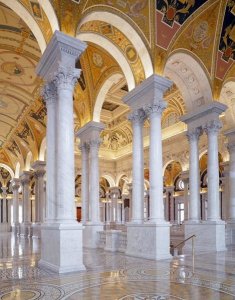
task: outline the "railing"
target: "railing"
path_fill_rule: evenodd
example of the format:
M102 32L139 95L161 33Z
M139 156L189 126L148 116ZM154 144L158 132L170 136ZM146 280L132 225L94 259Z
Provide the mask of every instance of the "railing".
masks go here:
M193 235L189 237L175 246L173 246L173 250L177 249L180 245L184 245L185 243L186 242L191 239L192 239L192 262L193 272L194 274L194 269L195 257L194 259L195 254L194 243L194 238L196 238L196 235Z

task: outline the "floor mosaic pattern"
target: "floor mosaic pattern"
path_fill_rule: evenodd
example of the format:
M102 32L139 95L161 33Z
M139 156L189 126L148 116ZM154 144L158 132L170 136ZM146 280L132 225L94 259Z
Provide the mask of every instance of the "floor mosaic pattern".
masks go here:
M158 262L130 257L120 253L116 254L99 250L84 250L84 261L87 271L72 273L64 275L59 275L47 270L38 267L38 262L40 258L40 240L20 237L15 238L12 234L0 234L0 300L7 300L14 299L18 300L41 299L55 300L61 299L104 300L108 299L123 300L174 300L178 299L199 300L203 299L208 300L235 300L235 249L230 249L226 252L198 255L195 259L195 268L192 267L192 258L188 256L182 256L168 260Z

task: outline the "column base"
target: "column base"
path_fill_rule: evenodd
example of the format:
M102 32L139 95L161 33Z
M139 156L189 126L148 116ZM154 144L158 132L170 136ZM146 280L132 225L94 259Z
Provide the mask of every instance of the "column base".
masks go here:
M32 237L37 238L41 238L41 223L36 223L32 224Z
M103 223L86 223L83 235L83 243L84 247L91 248L98 248L99 246L99 236L97 232L102 231L103 231L104 226Z
M157 260L167 259L171 259L172 257L170 254L170 224L166 222L159 224L151 222L143 224L139 224L127 223L127 242L126 255L143 258Z
M41 224L41 258L39 262L40 266L51 270L58 273L66 273L84 270L86 269L83 263L83 248L82 240L83 230L83 226L75 223L65 223L55 223L51 224Z
M235 245L235 220L228 220L226 226L226 245L228 246Z
M32 226L31 228L32 224L30 223L21 223L20 226L20 236L28 237L32 237Z
M104 250L108 251L115 252L119 250L119 239L121 231L122 230L107 230L106 232L105 230L106 240L105 246Z
M196 238L194 240L195 253L213 252L222 251L226 251L225 240L225 222L219 220L217 221L204 221L199 223L191 222L189 221L185 222L185 239L193 235L196 235ZM192 253L192 242L188 241L183 248L183 253Z

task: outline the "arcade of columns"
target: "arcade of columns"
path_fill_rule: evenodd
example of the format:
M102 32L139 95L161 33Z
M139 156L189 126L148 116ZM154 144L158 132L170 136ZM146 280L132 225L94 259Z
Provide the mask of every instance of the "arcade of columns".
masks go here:
M38 161L33 164L36 180L36 208L35 225L31 226L29 198L29 180L32 172L24 171L19 179L12 179L13 201L13 227L15 232L19 232L19 187L21 182L23 199L23 222L20 226L20 233L26 235L41 233L42 244L40 265L62 273L84 269L82 258L83 246L97 248L98 232L103 230L103 223L100 219L99 194L99 161L98 156L100 141L100 132L105 128L102 123L92 121L88 123L77 132L80 142L82 165L82 225L75 221L74 202L74 137L73 114L73 90L75 82L80 75L80 70L75 69L75 62L86 48L85 44L60 32L55 32L37 67L37 73L44 79L45 83L43 94L47 107L47 163ZM163 195L162 158L161 116L166 104L163 98L163 93L171 86L172 82L165 78L156 75L152 75L133 90L127 94L123 101L132 109L129 118L132 123L133 133L133 171L131 221L126 224L127 230L127 237L126 254L132 256L156 259L170 258L169 250L170 240L170 223L165 218ZM196 251L221 251L226 249L225 242L225 222L221 220L219 210L219 174L218 151L218 133L221 128L220 115L226 110L226 106L216 101L211 104L183 117L182 121L186 123L188 128L187 136L190 149L189 179L187 173L183 172L181 177L185 184L185 236L196 234ZM204 131L207 135L208 143L208 217L206 221L201 221L199 215L199 152L198 147L199 137ZM228 138L228 147L230 155L229 176L229 192L228 219L226 225L231 237L231 243L235 243L235 135L235 131L230 130L225 133ZM144 221L144 192L143 123L148 117L150 124L149 167L150 171L150 200L149 204L150 216L148 221ZM46 202L44 196L44 183L43 178L46 170ZM3 210L6 202L3 189ZM228 181L226 187L228 191Z

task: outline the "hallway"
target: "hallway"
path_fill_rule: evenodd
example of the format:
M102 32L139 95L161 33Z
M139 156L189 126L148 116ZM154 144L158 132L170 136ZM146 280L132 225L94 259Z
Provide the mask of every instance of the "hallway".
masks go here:
M178 299L199 300L204 299L208 300L235 299L235 250L225 252L205 254L195 257L195 272L193 273L191 256L162 261L153 261L128 257L123 254L107 252L100 250L84 249L84 261L87 271L67 274L68 275L59 275L38 267L38 262L40 258L40 240L28 238L15 237L9 233L2 235L0 242L0 299L49 299L87 299L91 300L98 299L106 300L111 299L140 300L148 299L161 300Z

